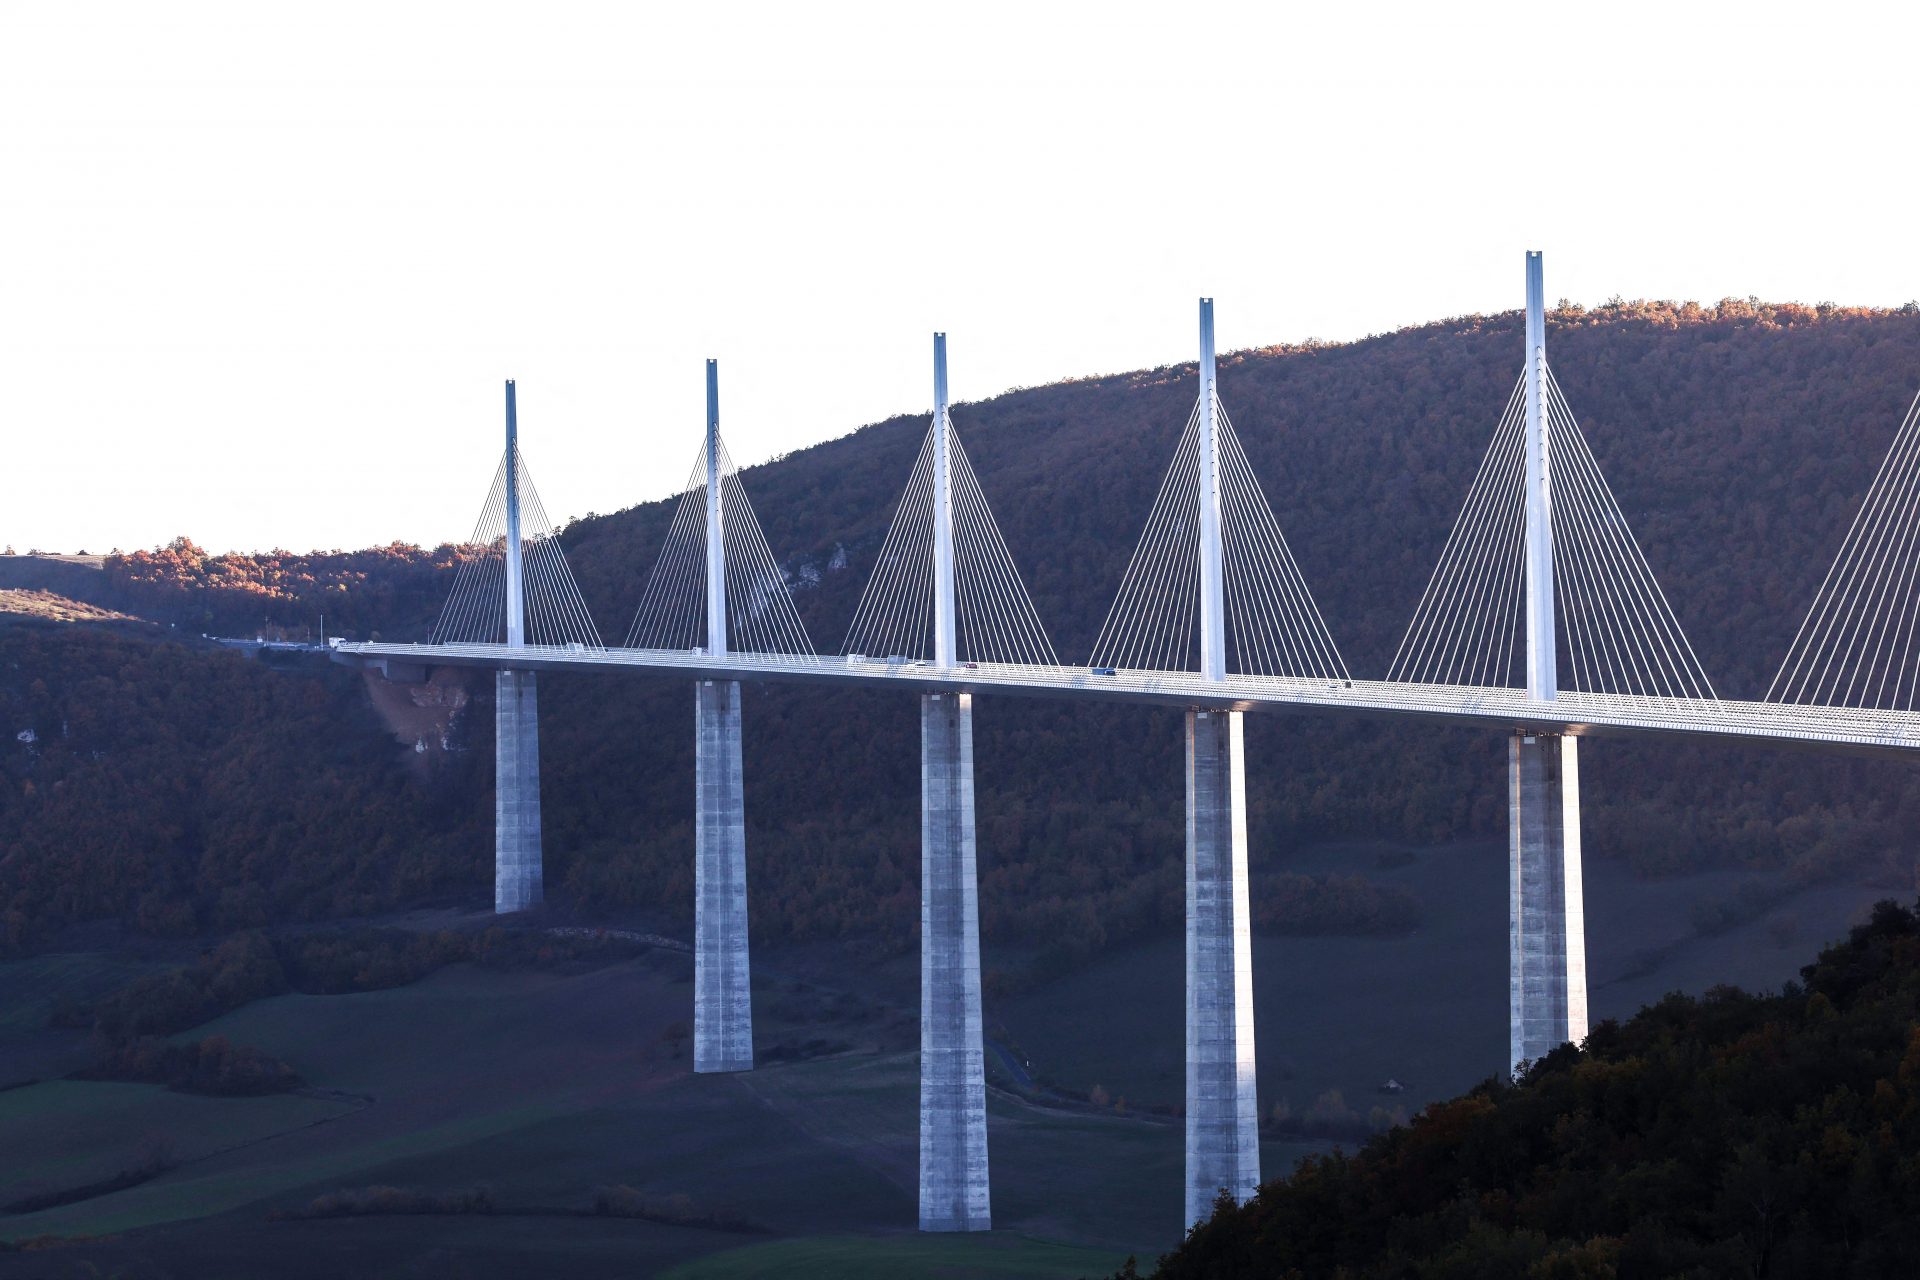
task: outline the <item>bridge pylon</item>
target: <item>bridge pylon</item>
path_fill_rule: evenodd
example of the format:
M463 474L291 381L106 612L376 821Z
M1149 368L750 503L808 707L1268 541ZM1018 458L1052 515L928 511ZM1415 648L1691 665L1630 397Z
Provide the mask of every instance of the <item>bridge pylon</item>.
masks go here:
M1213 299L1199 301L1198 388L1190 415L1090 658L1094 676L1117 680L1159 670L1197 674L1204 685L1244 684L1245 677L1324 692L1350 689L1353 682L1218 393ZM1222 709L1212 698L1186 713L1186 995L1185 1028L1186 1096L1185 1227L1206 1219L1223 1191L1242 1202L1254 1195L1259 1181L1258 1110L1252 992L1243 711Z
M1419 688L1422 696L1483 700L1523 694L1527 717L1517 720L1508 752L1510 827L1510 1069L1588 1034L1576 738L1559 728L1597 722L1554 710L1570 698L1582 707L1632 700L1681 721L1717 720L1724 711L1546 359L1542 254L1527 253L1523 364L1455 524L1392 663L1387 679Z
M626 648L724 660L738 654L812 658L813 648L719 431L717 360L706 361L706 419L702 443L626 639ZM695 681L695 958L694 1071L703 1073L745 1071L753 1067L742 730L742 690L739 680L702 678Z
M506 445L472 536L459 546L455 582L432 634L432 647L500 647L511 659L496 668L495 911L508 913L537 907L543 899L542 838L536 677L516 660L521 652L604 652L594 622L579 592L533 483L518 441L516 383L505 383Z
M1508 766L1510 873L1509 926L1510 1070L1539 1059L1563 1043L1583 1041L1588 1030L1577 739L1571 735L1517 732L1510 738ZM1558 695L1553 532L1554 458L1547 411L1549 401L1544 322L1543 254L1530 250L1526 257L1523 461L1526 671L1529 698L1552 702Z
M694 1025L694 1071L704 1073L747 1071L754 1065L748 935L741 701L741 682L702 680L696 686L695 1012ZM706 361L705 505L707 650L717 657L728 653L725 510L719 430L717 360Z
M495 910L500 915L538 907L543 901L543 862L536 677L532 671L502 669L496 673L496 811ZM515 382L505 383L506 428L504 578L506 644L514 648L525 647L524 568L520 474Z
M971 694L964 693L922 694L922 1033L920 1107L919 1227L923 1231L973 1231L991 1228L989 1169L986 1126ZM945 333L934 334L932 513L933 661L940 670L957 666L953 442L949 408Z
M847 666L880 674L924 669L946 680L1057 669L1057 660L951 420L944 332L934 334L934 408L929 427L847 633ZM971 693L958 688L922 693L922 1037L920 1111L919 1225L922 1231L982 1231L991 1227L981 987Z
M1241 1203L1252 1197L1259 1183L1258 1110L1252 992L1243 712L1193 709L1186 713L1186 1139L1184 1224L1206 1220L1223 1189ZM1212 298L1199 303L1198 582L1201 675L1211 681L1224 681L1226 669L1225 558L1222 540L1222 447L1218 406Z

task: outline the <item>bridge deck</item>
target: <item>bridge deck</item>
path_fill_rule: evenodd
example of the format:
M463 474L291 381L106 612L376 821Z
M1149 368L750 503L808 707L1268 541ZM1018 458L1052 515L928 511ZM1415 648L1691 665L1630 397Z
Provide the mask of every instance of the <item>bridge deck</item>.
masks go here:
M1512 730L1598 734L1644 734L1701 736L1849 753L1910 756L1920 751L1920 713L1742 701L1671 699L1564 692L1554 702L1535 702L1518 689L1235 675L1214 683L1194 673L1124 670L1108 677L1082 668L982 664L945 671L926 664L890 664L883 660L849 662L846 658L755 654L709 655L681 650L583 649L493 644L407 644L344 641L330 649L334 660L360 666L456 666L585 672L627 670L681 678L890 686L909 692L959 691L979 694L1116 701L1168 706L1335 713L1380 718L1411 717Z

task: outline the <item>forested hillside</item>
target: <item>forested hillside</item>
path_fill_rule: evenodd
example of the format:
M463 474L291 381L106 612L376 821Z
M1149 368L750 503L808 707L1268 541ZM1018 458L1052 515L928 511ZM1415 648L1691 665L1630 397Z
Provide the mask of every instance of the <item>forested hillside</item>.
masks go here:
M1516 1082L1490 1081L1465 1097L1430 1107L1411 1124L1371 1140L1357 1155L1313 1158L1242 1207L1224 1205L1152 1273L1159 1280L1241 1277L1472 1277L1477 1280L1553 1277L1635 1280L1724 1277L1906 1277L1920 1249L1920 986L1920 917L1884 901L1869 922L1826 951L1780 994L1758 996L1720 987L1699 999L1675 994L1623 1023L1602 1022L1579 1050L1565 1045Z
M373 714L358 676L343 672L285 673L227 652L186 645L134 629L0 620L0 926L0 956L44 942L61 923L113 918L142 933L170 936L232 931L281 921L363 914L433 893L464 891L476 883L479 851L490 846L490 828L481 810L490 763L475 752L448 757L439 786L421 782Z
M1559 380L1705 667L1725 696L1758 697L1806 608L1920 378L1920 314L1727 302L1718 307L1630 304L1553 313L1548 348ZM226 891L287 880L289 826L302 828L301 874L374 886L365 900L401 901L421 883L483 893L489 873L490 690L478 683L465 731L469 761L431 784L397 777L349 675L312 677L317 693L268 692L272 672L249 673L248 699L306 699L287 751L353 755L323 765L342 778L339 822L318 794L294 821L268 787L194 788L237 734L271 735L290 710L264 700L219 713L202 682L228 680L221 655L143 655L176 684L107 718L101 751L131 732L179 735L168 762L177 787L125 780L128 823L46 801L51 763L13 738L67 707L113 700L99 639L36 631L0 678L8 731L0 741L0 890L25 917L139 913L139 903L184 895L208 919ZM1519 367L1519 316L1463 318L1351 343L1243 351L1222 360L1220 391L1331 629L1355 675L1382 675L1460 505ZM1178 716L1130 710L984 700L976 713L984 928L993 941L1039 946L1060 961L1179 920L1182 811ZM917 756L911 699L767 688L746 705L749 844L756 937L863 937L886 949L908 944L917 923ZM1116 588L1195 394L1190 364L1024 390L955 408L956 425L1062 659L1083 660ZM1910 884L1920 789L1905 766L1699 745L1594 740L1582 757L1588 856L1626 858L1649 874L1710 862L1791 868L1807 879L1867 862ZM1287 927L1404 928L1406 907L1354 881L1308 883L1287 873L1289 849L1352 834L1429 841L1501 830L1503 747L1496 735L1422 726L1259 715L1248 726L1256 911ZM691 698L685 686L622 676L543 679L542 739L550 885L596 904L691 913ZM423 639L451 578L451 549L208 558L184 538L159 552L113 558L68 593L195 631L283 626L305 635L324 609L329 632ZM744 483L819 649L837 650L925 429L924 417L900 417L743 473ZM622 636L667 528L669 504L574 521L562 539L604 635ZM157 877L149 867L207 839L214 823L252 854ZM346 812L358 786L386 787L378 838ZM269 900L312 910L325 896L302 892ZM41 868L56 853L77 879L72 885ZM379 838L392 855L366 861L365 842Z

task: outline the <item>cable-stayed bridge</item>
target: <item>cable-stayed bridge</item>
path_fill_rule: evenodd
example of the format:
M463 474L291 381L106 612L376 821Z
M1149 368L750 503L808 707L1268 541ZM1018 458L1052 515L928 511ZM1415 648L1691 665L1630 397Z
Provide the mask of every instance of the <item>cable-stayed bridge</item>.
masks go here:
M543 894L536 680L541 671L626 671L687 680L695 691L695 1070L752 1069L741 683L778 681L894 686L923 705L921 1228L978 1230L991 1224L980 995L971 703L977 695L1127 701L1183 711L1187 730L1187 1224L1204 1217L1222 1188L1243 1199L1258 1185L1243 714L1262 711L1431 719L1496 729L1509 739L1510 893L1510 1064L1532 1061L1587 1032L1578 770L1578 739L1616 734L1705 736L1826 751L1903 755L1920 747L1920 400L1907 417L1765 700L1720 699L1548 365L1541 255L1527 255L1525 348L1506 404L1489 406L1490 442L1383 679L1350 671L1239 440L1217 383L1211 299L1200 302L1199 388L1191 411L1086 665L1062 663L1024 585L951 418L944 335L934 336L934 414L839 653L816 651L719 433L717 365L707 363L707 431L623 644L605 644L567 566L519 448L513 383L507 385L507 445L438 626L425 644L332 642L334 658L412 680L441 665L496 671L496 907L505 913L538 905Z

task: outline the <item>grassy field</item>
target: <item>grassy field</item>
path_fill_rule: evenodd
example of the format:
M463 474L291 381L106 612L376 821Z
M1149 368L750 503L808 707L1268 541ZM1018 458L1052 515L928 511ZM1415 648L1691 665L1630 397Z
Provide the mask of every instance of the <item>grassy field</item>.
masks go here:
M0 965L0 1101L15 1087L28 1082L57 1079L86 1065L90 1057L84 1036L48 1028L49 1017L60 1008L84 1004L88 1000L117 988L161 966L153 962L86 952L50 954ZM0 1184L10 1180L0 1167ZM0 1192L0 1203L9 1202Z
M1363 845L1326 847L1301 854L1287 869L1306 872L1361 871L1381 883L1405 885L1420 900L1425 919L1410 935L1384 938L1254 936L1253 959L1262 1113L1282 1102L1300 1115L1330 1090L1363 1119L1375 1105L1407 1109L1457 1095L1505 1066L1507 1047L1507 852L1504 842L1477 842L1411 850ZM1711 937L1699 937L1691 920L1694 904L1766 877L1753 873L1705 873L1659 881L1636 880L1618 860L1589 860L1586 869L1586 916L1592 1017L1623 1017L1671 990L1702 990L1717 983L1772 988L1797 975L1806 943L1784 946L1769 929L1789 918L1799 939L1836 937L1886 889L1856 881L1838 882L1802 892L1758 920ZM1095 1083L1135 1104L1178 1104L1184 1096L1184 941L1174 935L1106 955L1077 973L987 1008L989 1027L999 1023L1044 1077L1083 1091ZM1403 1094L1378 1092L1389 1077L1406 1086Z
M502 1133L529 1129L588 1101L593 1090L615 1088L616 1063L630 1064L628 1088L643 1091L657 1072L638 1044L638 1019L668 1022L668 994L677 984L636 964L570 979L536 974L494 974L463 967L444 971L410 987L351 996L285 996L248 1006L189 1034L222 1034L287 1059L317 1088L366 1098L368 1104L344 1107L336 1123L286 1132L280 1141L208 1154L141 1186L94 1200L5 1220L0 1232L10 1239L39 1234L88 1235L219 1213L281 1193L331 1185L354 1185L361 1172L400 1160L457 1149ZM153 1088L144 1107L130 1106L122 1121L125 1133L182 1138L173 1117L177 1095ZM196 1099L237 1135L250 1099ZM12 1133L0 1128L0 1141L11 1145ZM70 1085L86 1091L120 1086Z
M88 952L50 954L0 965L0 1043L45 1029L50 1014L63 1006L78 1005L164 966Z
M685 1043L671 1032L691 1011L687 956L660 952L585 974L497 973L458 965L406 988L346 996L285 996L255 1003L189 1033L223 1034L291 1061L324 1097L201 1099L146 1086L58 1081L0 1094L0 1151L35 1150L16 1176L40 1188L83 1185L130 1165L143 1144L163 1140L179 1165L151 1180L110 1194L0 1220L0 1237L114 1237L47 1253L0 1258L0 1274L65 1274L58 1267L162 1268L154 1274L254 1275L269 1256L280 1276L380 1273L426 1267L422 1274L520 1275L536 1255L574 1275L644 1275L703 1256L795 1237L834 1236L827 1260L880 1232L910 1232L888 1249L914 1249L917 1061L899 1011L848 994L763 978L757 1034L762 1054L824 1040L845 1050L733 1076L692 1076ZM1136 1118L1053 1112L996 1094L990 1110L997 1221L1012 1234L953 1247L1004 1251L1013 1274L1108 1273L1131 1251L1164 1249L1177 1232L1180 1128ZM270 1221L272 1211L299 1210L323 1192L380 1185L436 1190L487 1189L496 1215ZM688 1225L594 1217L597 1188L628 1186L650 1203L679 1206ZM750 1274L754 1255L741 1255L727 1274ZM881 1248L872 1264L885 1271L894 1255Z
M192 1162L337 1117L356 1108L349 1102L292 1095L232 1099L192 1096L151 1085L105 1082L53 1081L0 1093L0 1134L6 1135L7 1161L0 1168L0 1204L9 1204L35 1194L94 1183L154 1161Z
M1172 937L1114 955L987 1011L1041 1075L1082 1090L1098 1082L1127 1108L1045 1107L995 1089L989 1103L995 1233L962 1239L916 1236L917 994L908 965L875 967L822 951L756 954L756 1039L765 1066L738 1076L692 1076L683 1030L691 1015L691 959L667 949L586 973L500 972L455 965L406 988L341 996L290 995L254 1003L187 1034L224 1034L291 1062L315 1093L252 1099L196 1098L149 1086L55 1080L0 1092L0 1195L86 1187L162 1150L175 1167L120 1191L0 1220L0 1238L78 1237L87 1243L0 1258L0 1276L421 1276L1108 1275L1131 1253L1150 1260L1178 1236L1183 1127L1140 1106L1181 1099L1181 939ZM1416 891L1427 917L1411 936L1389 939L1256 938L1256 991L1263 1108L1285 1099L1298 1113L1329 1088L1360 1112L1383 1100L1407 1107L1458 1091L1499 1066L1505 1050L1505 849L1461 845L1385 859L1368 847L1317 851L1311 870L1357 866ZM1732 883L1711 875L1648 885L1600 862L1589 868L1589 939L1596 1015L1623 1013L1670 988L1781 981L1804 948L1784 949L1767 917L1707 939L1692 932L1690 906ZM84 1047L84 1035L35 1030L49 1008L143 972L143 963L72 954L0 966L0 1061L26 1043L45 1063ZM431 1191L486 1190L494 1214L288 1219L324 1193L383 1185ZM1831 936L1876 893L1864 884L1833 884L1786 903L1806 936ZM595 1215L596 1192L624 1186L672 1221ZM1267 1143L1262 1167L1278 1176L1313 1146ZM1409 1086L1392 1100L1372 1090L1390 1074Z
M1074 1280L1078 1277L1101 1277L1118 1270L1124 1259L1107 1250L1074 1246L1001 1232L959 1236L828 1237L771 1242L721 1252L662 1272L662 1280L750 1280L761 1277L783 1277L792 1280L892 1280L904 1276L965 1278L987 1276L1037 1280Z

